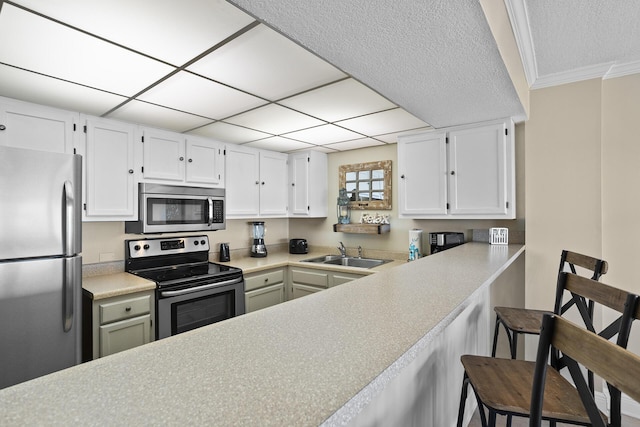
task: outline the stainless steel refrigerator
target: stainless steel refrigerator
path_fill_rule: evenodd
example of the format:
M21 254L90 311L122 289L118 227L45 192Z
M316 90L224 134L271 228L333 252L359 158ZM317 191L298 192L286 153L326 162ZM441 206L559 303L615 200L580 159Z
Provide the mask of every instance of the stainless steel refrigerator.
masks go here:
M0 389L77 364L81 361L81 298L82 294L81 223L81 156L5 147L0 147Z

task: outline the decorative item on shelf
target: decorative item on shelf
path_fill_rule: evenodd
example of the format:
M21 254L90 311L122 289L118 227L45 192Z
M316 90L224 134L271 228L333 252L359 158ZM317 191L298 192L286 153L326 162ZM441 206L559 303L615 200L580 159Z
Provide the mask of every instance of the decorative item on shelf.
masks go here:
M495 228L490 228L489 232L490 242L493 245L504 245L508 244L508 228L503 228L493 227Z
M389 215L382 215L376 212L375 214L365 213L362 214L360 221L361 224L390 224L389 219Z
M350 222L351 209L349 205L349 199L345 188L341 188L339 191L339 195L337 199L337 219L339 224L349 224Z

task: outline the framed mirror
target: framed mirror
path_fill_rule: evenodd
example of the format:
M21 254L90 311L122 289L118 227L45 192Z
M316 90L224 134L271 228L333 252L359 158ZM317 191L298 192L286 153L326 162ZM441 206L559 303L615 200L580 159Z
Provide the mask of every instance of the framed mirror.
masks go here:
M343 165L339 166L339 188L346 188L348 196L350 200L349 205L351 209L368 210L391 210L391 160L381 161Z

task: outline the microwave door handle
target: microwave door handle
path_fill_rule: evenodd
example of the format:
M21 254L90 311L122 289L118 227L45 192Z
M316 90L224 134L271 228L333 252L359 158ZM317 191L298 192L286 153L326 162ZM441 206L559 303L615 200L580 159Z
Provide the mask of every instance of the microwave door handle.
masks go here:
M208 203L208 226L211 227L213 222L213 201L212 197L207 199Z

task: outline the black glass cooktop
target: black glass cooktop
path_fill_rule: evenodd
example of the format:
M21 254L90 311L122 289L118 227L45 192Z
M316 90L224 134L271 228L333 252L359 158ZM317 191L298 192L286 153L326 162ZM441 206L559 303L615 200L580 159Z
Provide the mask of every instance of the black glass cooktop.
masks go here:
M165 282L189 281L193 280L210 279L214 281L217 279L223 280L242 273L240 269L233 267L212 263L203 263L205 264L181 265L164 268L157 268L145 270L139 270L132 273L139 276L157 282L160 286Z

